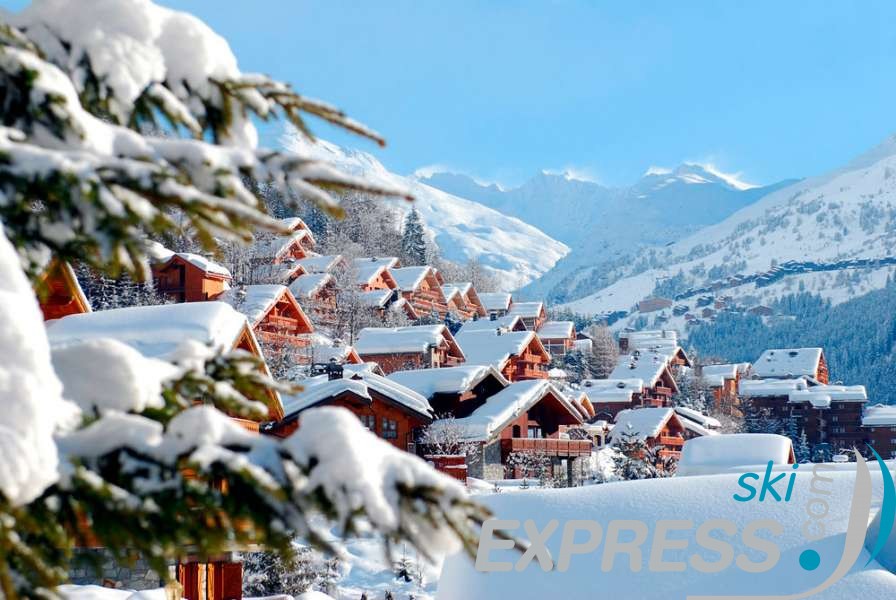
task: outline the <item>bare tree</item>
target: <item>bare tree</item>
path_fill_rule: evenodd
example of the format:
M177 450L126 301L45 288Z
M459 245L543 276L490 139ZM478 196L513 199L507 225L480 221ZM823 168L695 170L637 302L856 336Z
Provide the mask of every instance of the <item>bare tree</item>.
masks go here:
M604 325L593 325L588 328L587 334L592 339L592 353L589 362L589 369L593 377L602 379L607 378L616 366L619 358L619 352L617 343L608 327Z

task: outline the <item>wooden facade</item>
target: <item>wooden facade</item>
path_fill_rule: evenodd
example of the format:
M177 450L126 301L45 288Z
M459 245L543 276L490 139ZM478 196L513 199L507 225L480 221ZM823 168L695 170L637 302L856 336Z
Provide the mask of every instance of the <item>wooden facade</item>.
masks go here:
M165 262L153 266L152 271L157 291L167 296L175 303L204 301L214 298L228 289L232 278L225 270L202 268L201 264L213 264L203 261L190 261L191 255L183 254L174 254Z
M75 273L69 264L59 260L53 259L40 278L35 290L39 299L40 307L45 321L64 317L69 315L90 312L91 307L78 282Z
M520 353L511 355L500 368L501 374L507 379L512 382L533 379L547 379L549 366L552 358L536 335L531 335L531 338Z
M403 297L413 308L418 315L432 315L444 320L448 312L448 305L447 300L442 290L442 278L436 269L426 266L421 267L409 267L394 269L390 272L399 288Z

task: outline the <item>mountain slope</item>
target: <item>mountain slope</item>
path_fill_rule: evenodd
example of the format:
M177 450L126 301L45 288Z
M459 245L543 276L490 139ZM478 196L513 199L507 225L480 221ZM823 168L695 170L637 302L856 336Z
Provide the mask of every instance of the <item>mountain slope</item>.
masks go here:
M286 135L283 143L286 148L302 155L316 157L337 165L341 170L385 186L407 189L415 198L415 205L423 220L427 231L445 259L461 264L473 258L498 279L503 289L510 290L523 286L547 271L570 250L566 245L550 237L535 227L476 202L433 188L412 177L405 177L389 172L378 160L368 153L343 148L322 140L312 144L300 136ZM397 200L384 200L392 203L396 210L403 212L409 210L409 203Z
M635 264L624 269L629 275L586 297L566 304L573 311L591 314L617 310L629 310L639 301L653 294L668 297L695 313L695 299L701 296L731 296L729 304L743 308L774 303L775 299L795 291L816 292L836 303L884 286L896 249L896 135L840 169L779 189L717 224L661 249L641 251ZM682 315L674 317L667 311L647 314L632 313L626 322L630 323L639 317L673 319L668 323L681 325ZM644 265L663 265L641 270Z
M748 186L701 165L685 164L673 170L651 169L631 187L614 188L543 172L519 187L507 190L494 186L482 186L464 175L437 173L424 179L428 184L450 192L462 194L495 209L539 226L545 232L571 246L573 250L548 273L522 290L520 295L545 296L556 302L583 296L597 287L610 283L616 269L629 263L632 254L642 247L661 246L721 220L777 188Z

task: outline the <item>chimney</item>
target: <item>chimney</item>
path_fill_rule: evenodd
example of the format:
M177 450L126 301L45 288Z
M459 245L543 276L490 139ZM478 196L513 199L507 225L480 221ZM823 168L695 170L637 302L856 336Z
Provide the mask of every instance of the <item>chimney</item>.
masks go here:
M343 378L344 372L343 365L337 363L335 359L331 358L329 363L326 368L327 376L329 381L338 380Z

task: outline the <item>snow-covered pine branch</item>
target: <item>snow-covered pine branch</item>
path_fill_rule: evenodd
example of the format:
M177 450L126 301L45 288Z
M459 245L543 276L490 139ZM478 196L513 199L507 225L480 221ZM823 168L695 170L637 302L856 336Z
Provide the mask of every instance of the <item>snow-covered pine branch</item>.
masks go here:
M253 192L256 181L274 188L286 199L301 195L338 214L341 208L328 191L350 189L379 194L395 192L350 176L318 160L257 148L253 118L284 117L307 134L304 115L313 115L379 141L379 137L326 104L307 99L268 77L240 72L227 43L197 19L141 0L96 0L87 12L76 2L41 0L0 26L0 384L0 597L44 595L65 579L68 555L79 536L90 535L115 554L135 549L151 560L163 578L168 578L167 562L191 550L207 554L254 541L287 553L294 533L319 546L330 546L320 527L336 524L346 532L375 529L391 541L406 540L423 550L460 542L472 551L474 526L486 516L457 483L367 433L352 414L332 408L306 412L301 430L281 442L243 428L229 417L257 414L268 391L279 387L250 355L188 345L164 362L103 338L51 349L35 295L26 275L36 276L50 258L84 263L101 273L145 275L149 238L175 226L211 249L220 241L247 241L257 229L280 229ZM168 121L164 135L157 135L160 119Z

